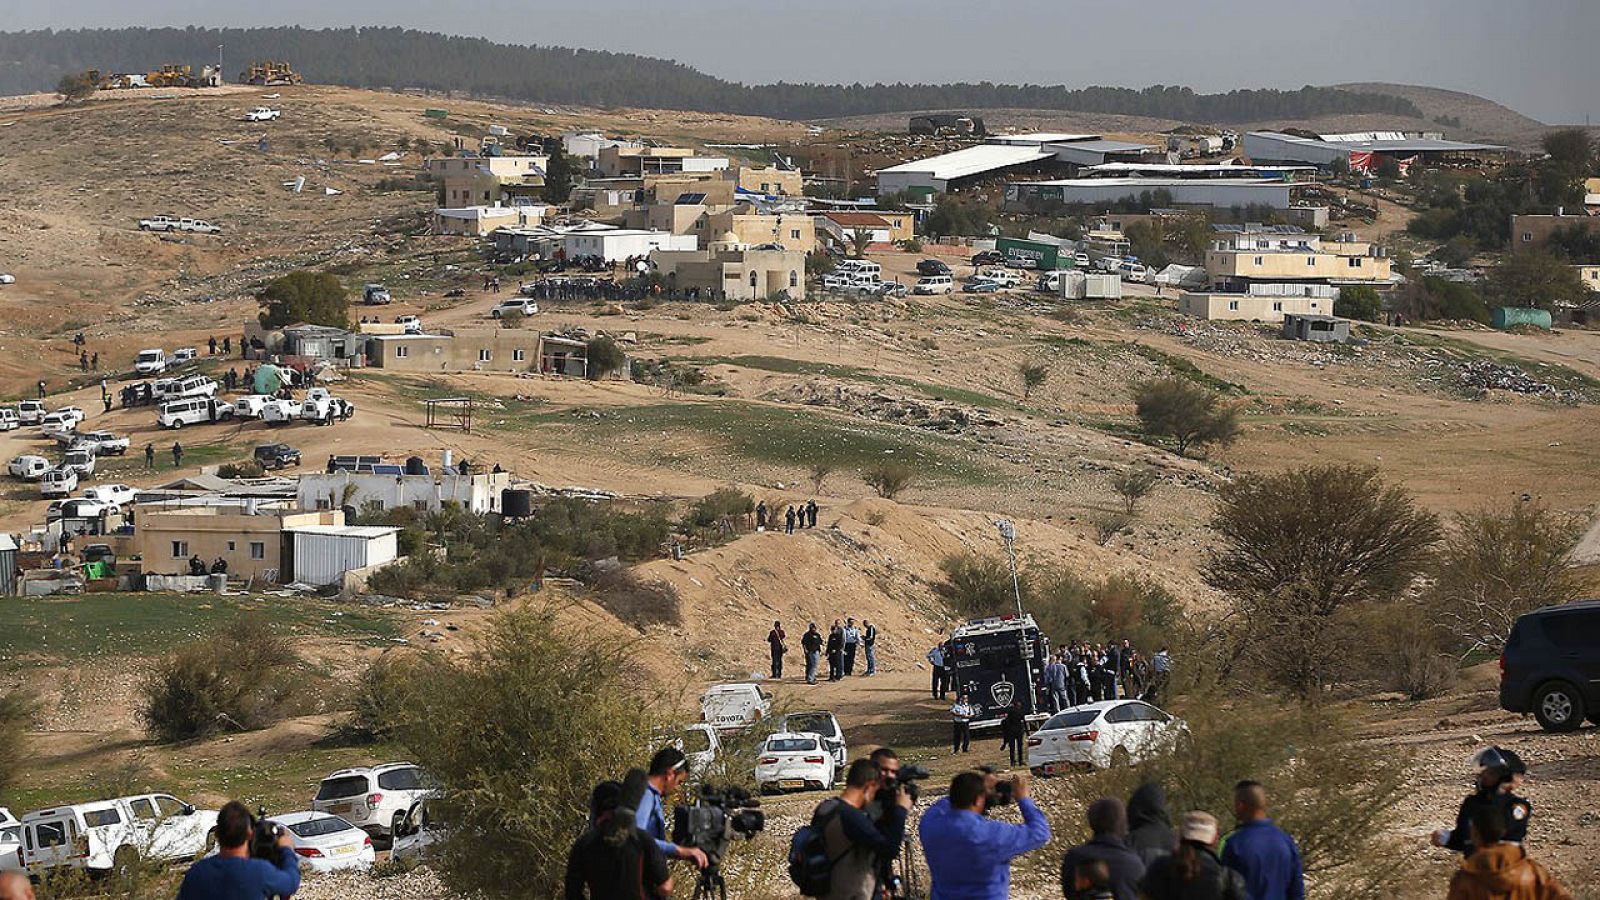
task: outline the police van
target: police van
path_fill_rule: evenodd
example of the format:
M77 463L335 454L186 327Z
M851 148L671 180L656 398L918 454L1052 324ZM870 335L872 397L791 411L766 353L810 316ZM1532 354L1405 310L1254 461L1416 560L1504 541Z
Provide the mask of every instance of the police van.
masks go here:
M214 380L204 375L191 375L177 378L159 380L154 383L153 392L155 399L158 403L194 397L212 397L217 393L218 385Z
M177 429L189 424L198 424L229 419L233 417L233 409L230 403L210 397L192 397L168 402L162 406L158 415L157 422L161 427Z
M952 673L953 686L958 696L965 695L980 709L971 722L973 729L998 725L1014 702L1020 699L1025 717L1032 722L1048 718L1052 709L1047 700L1043 674L1049 652L1048 639L1042 635L1032 616L1025 614L1019 617L1011 615L972 620L952 631L945 663Z
M21 863L31 873L40 874L47 870L63 868L83 869L98 873L130 869L141 861L169 861L198 858L204 851L217 819L217 811L202 811L167 794L146 794L40 810L25 814L21 821L22 840Z

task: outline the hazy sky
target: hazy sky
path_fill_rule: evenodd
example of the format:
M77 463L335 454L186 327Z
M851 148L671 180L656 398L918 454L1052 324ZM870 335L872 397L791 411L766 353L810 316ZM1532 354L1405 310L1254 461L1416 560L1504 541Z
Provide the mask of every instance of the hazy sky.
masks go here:
M1136 3L1068 0L643 0L473 0L467 3L432 0L206 0L78 0L62 5L26 0L0 0L0 29L134 25L397 25L506 41L617 50L675 59L715 75L743 81L988 81L1116 85L1185 84L1204 91L1377 80L1424 84L1481 94L1549 123L1600 121L1600 0L1277 0L1140 0Z

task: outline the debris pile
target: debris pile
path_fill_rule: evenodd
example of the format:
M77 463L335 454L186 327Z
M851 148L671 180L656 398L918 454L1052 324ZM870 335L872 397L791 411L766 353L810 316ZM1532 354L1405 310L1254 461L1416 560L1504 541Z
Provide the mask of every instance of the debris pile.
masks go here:
M1520 394L1549 398L1564 403L1576 405L1579 399L1576 391L1558 388L1554 385L1535 379L1517 367L1479 360L1462 363L1458 371L1459 382L1465 388L1483 397L1490 390L1502 390Z

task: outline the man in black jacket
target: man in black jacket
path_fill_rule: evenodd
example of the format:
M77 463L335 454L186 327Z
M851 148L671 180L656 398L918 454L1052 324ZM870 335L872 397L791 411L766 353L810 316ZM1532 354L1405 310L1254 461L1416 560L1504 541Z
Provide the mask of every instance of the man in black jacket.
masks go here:
M652 900L671 896L673 885L665 857L649 834L636 826L633 811L622 806L624 789L617 781L606 781L596 786L591 799L591 824L570 849L565 879L564 899L570 900Z
M843 676L843 629L837 619L831 629L827 639L827 652L829 671L828 680L833 681L840 680Z
M1128 842L1131 847L1148 868L1157 860L1173 853L1177 846L1178 840L1171 823L1171 819L1163 789L1159 784L1148 782L1141 785L1132 795L1126 808L1130 828Z
M819 657L823 647L823 640L816 624L812 622L802 638L802 647L806 661L806 684L816 684L817 680Z
M1106 797L1095 801L1088 807L1087 820L1094 834L1088 842L1071 848L1064 857L1061 870L1062 896L1072 899L1076 874L1079 864L1097 860L1103 861L1109 870L1112 890L1116 900L1138 900L1138 883L1145 873L1145 865L1127 843L1127 814L1122 802L1116 798Z

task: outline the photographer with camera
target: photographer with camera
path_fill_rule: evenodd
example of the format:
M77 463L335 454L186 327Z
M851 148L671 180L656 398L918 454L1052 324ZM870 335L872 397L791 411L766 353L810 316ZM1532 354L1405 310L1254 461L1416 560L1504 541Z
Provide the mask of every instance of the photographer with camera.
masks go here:
M1004 792L987 790L988 775L970 770L954 777L948 795L938 801L921 817L919 837L931 873L931 900L1005 900L1009 895L1010 859L1044 846L1051 838L1049 823L1031 799L1027 775L1017 772L1007 783L1023 817L1023 824L1014 825L988 819L985 812L1003 798Z
M230 801L219 811L215 831L218 848L217 855L201 859L192 865L185 875L176 900L260 900L274 896L288 898L300 886L300 869L289 832L275 823L256 819L242 802ZM269 850L276 850L276 857L271 859L252 856L251 850L259 831L264 838L269 832L276 836Z
M636 825L652 838L666 858L692 860L698 868L705 869L709 859L702 850L692 847L680 847L668 840L664 807L664 802L674 796L689 776L686 758L681 750L669 745L661 749L652 757L646 778L645 791L636 808Z
M883 788L882 772L871 759L858 759L851 764L846 777L846 787L840 796L823 802L813 812L810 827L812 834L820 836L822 852L818 858L826 861L826 890L810 895L836 900L875 900L879 895L880 861L897 857L901 848L912 800L908 792L897 792L883 814L883 822L874 822L867 809ZM808 874L814 876L803 889L819 890L822 879L819 865Z
M569 854L564 893L565 900L646 900L670 897L673 887L665 856L651 837L636 825L633 818L622 804L625 787L616 781L605 781L596 786L591 797L590 825L574 844Z

